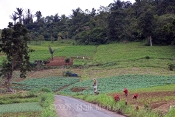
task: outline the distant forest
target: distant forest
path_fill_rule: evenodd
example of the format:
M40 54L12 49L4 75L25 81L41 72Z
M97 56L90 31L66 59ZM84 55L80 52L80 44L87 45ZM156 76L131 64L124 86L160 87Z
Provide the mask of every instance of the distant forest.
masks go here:
M136 0L136 2L132 4L131 2L125 2L117 0L107 6L102 6L98 9L93 8L90 10L86 9L84 12L80 7L71 11L73 13L69 16L56 14L44 17L42 17L42 11L38 11L34 14L32 14L30 9L25 10L21 8L17 8L15 12L10 16L14 21L14 23L19 22L23 23L31 33L28 35L35 41L45 40L54 41L58 40L71 39L76 40L77 44L94 45L118 42L141 41L145 41L148 45L152 44L157 45L175 45L175 0ZM34 17L36 17L36 21L33 21Z

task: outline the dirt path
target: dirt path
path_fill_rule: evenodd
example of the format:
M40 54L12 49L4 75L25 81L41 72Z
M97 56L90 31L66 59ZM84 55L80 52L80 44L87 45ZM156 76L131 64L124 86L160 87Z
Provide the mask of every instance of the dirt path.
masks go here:
M86 102L78 99L76 99L69 97L57 95L55 95L55 102L54 102L57 114L60 116L58 117L124 117L124 116L116 114L116 113L108 111L99 107L99 106L89 103Z

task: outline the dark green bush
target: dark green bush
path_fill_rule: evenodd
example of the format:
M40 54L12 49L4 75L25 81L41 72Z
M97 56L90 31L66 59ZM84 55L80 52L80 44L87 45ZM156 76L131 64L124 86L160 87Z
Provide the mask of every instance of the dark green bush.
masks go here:
M170 71L173 71L175 67L175 65L173 64L168 64L168 67Z
M150 57L149 56L145 56L145 59L150 59Z

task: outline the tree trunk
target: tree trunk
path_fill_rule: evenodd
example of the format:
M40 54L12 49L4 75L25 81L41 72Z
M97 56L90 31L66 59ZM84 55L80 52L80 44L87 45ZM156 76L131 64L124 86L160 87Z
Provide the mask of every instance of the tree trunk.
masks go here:
M13 90L11 88L11 82L9 81L11 81L14 69L15 63L14 58L12 61L11 71L8 73L7 74L7 79L6 84L7 88L7 92L13 92Z
M7 92L12 92L10 80L12 79L12 73L9 73L7 76L6 87L7 85Z
M150 46L152 46L152 37L150 35L149 39L150 43Z
M53 52L51 55L52 59L53 62Z

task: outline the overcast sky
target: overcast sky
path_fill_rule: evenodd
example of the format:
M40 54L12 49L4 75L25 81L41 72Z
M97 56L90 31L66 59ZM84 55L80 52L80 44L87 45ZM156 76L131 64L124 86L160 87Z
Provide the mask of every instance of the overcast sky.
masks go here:
M68 17L71 13L72 15L72 9L75 9L79 7L84 11L87 9L91 11L92 8L98 9L101 6L108 6L109 4L114 2L114 0L0 0L0 29L6 28L8 24L8 22L12 22L11 18L10 20L10 15L16 11L16 8L23 8L24 10L28 8L31 9L33 15L34 14L40 10L42 14L42 16L46 16L55 15L57 12L60 17L63 13L64 14ZM120 0L123 1L131 1L132 3L136 1L134 0Z

